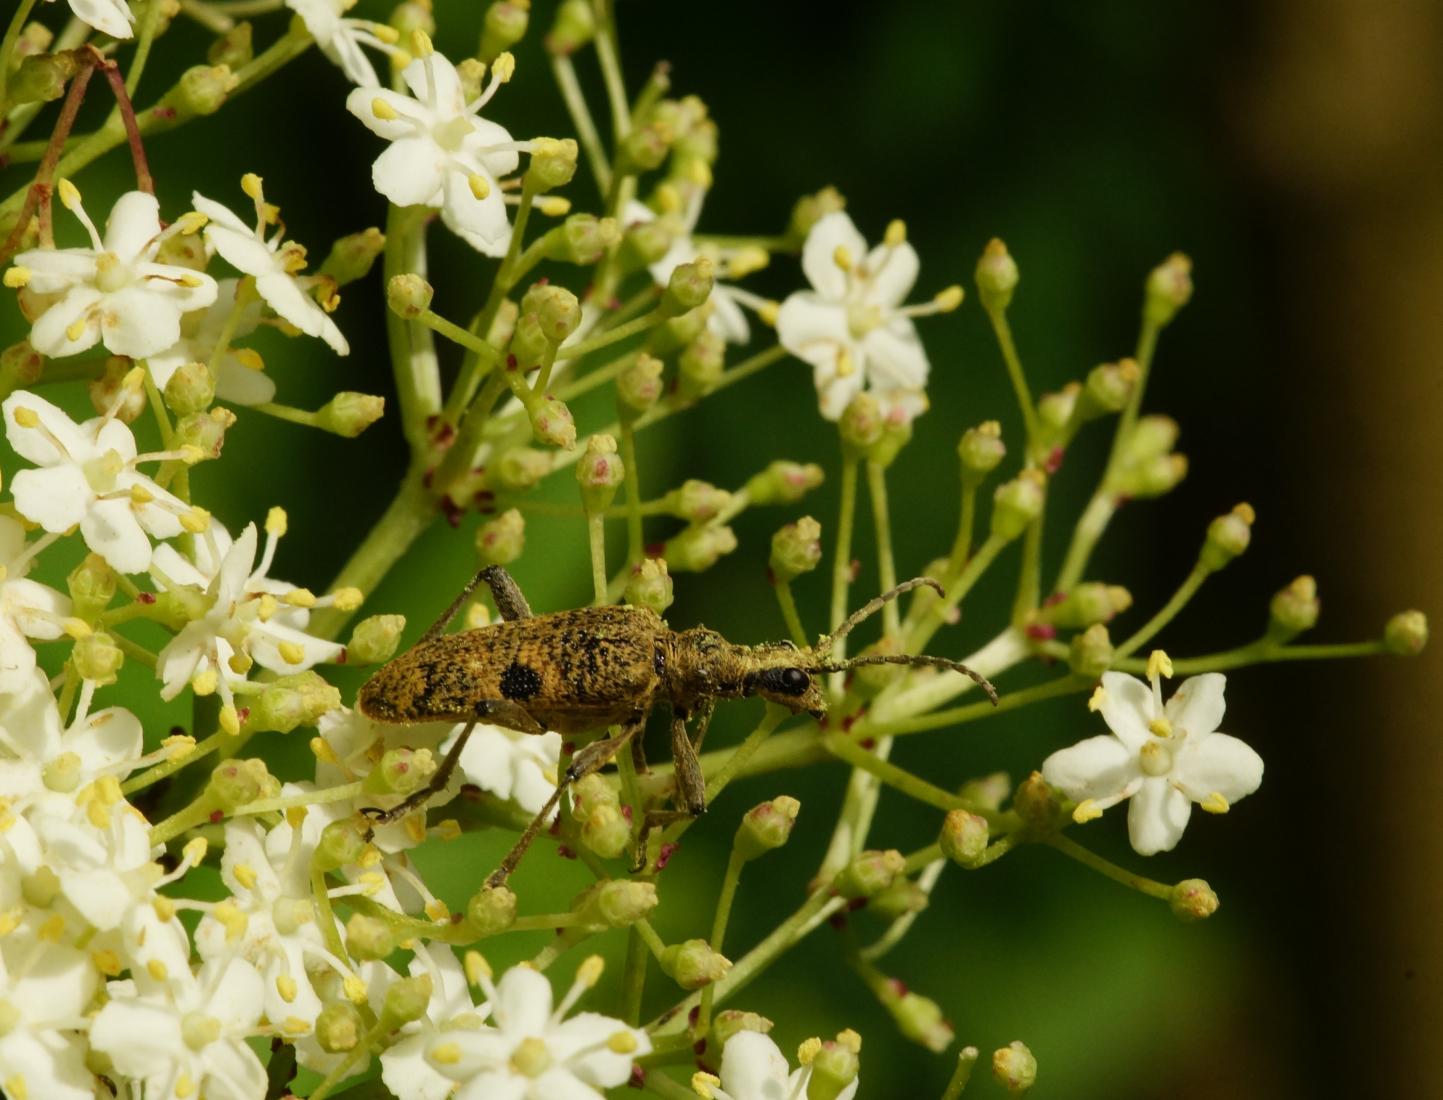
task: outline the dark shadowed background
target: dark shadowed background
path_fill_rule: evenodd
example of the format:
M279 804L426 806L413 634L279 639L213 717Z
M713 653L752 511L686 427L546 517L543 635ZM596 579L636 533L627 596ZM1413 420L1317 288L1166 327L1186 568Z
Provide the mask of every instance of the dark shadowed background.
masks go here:
M776 233L798 194L834 183L865 236L904 216L923 261L919 297L963 281L970 299L957 314L921 323L933 366L932 403L890 477L900 574L911 575L950 543L956 517L954 444L964 428L995 417L1015 443L1021 428L970 274L988 238L1005 238L1023 273L1011 317L1034 389L1050 390L1132 350L1143 277L1173 249L1193 257L1196 296L1164 337L1144 410L1176 416L1192 472L1171 497L1122 510L1088 575L1130 587L1137 601L1120 629L1139 625L1187 573L1208 520L1246 499L1258 510L1253 547L1159 638L1176 657L1255 638L1271 593L1302 572L1316 576L1325 608L1314 641L1373 638L1394 610L1437 608L1443 333L1443 9L1424 0L1268 0L1250 5L1031 2L782 5L740 0L724 7L622 2L622 51L633 91L657 58L673 62L674 92L700 94L721 126L721 156L702 231ZM1184 927L1163 906L1088 873L1049 849L1022 850L977 874L947 873L910 937L884 961L887 971L941 1003L962 1041L989 1050L1023 1038L1040 1060L1039 1097L1283 1097L1443 1094L1440 886L1439 660L1256 668L1229 676L1227 730L1255 745L1268 764L1263 788L1222 820L1198 814L1177 852L1144 860L1127 849L1122 810L1076 834L1096 849L1159 880L1206 877L1223 900L1212 921ZM344 78L310 55L254 94L150 147L165 215L178 215L193 188L239 207L241 172L260 172L293 233L321 255L332 238L384 219L368 170L381 144L343 110ZM242 413L219 469L197 473L198 497L234 528L283 503L292 517L277 573L323 587L388 500L404 459L398 429L388 419L354 444ZM664 938L703 935L736 816L761 798L793 792L804 805L792 846L747 871L726 949L735 958L801 900L842 790L840 767L751 779L729 791L662 879ZM644 436L640 461L649 497L691 475L733 487L774 456L837 465L834 434L818 421L807 371L789 362ZM782 1047L851 1025L864 1033L862 1096L938 1095L952 1064L900 1039L823 928L736 1002L773 1018ZM1052 751L1102 729L1075 698L961 729L906 738L895 757L946 786L1004 766L1020 777ZM744 514L738 551L708 574L678 578L673 625L705 622L741 642L783 633L764 574L770 532L808 510L835 530L833 482L795 509ZM276 340L265 349L284 402L315 408L337 387L390 393L378 278L351 289L336 317L355 349L340 363L316 345ZM368 611L406 610L417 634L474 568L471 515L457 532L436 526L370 600ZM537 608L574 606L590 593L581 523L537 518L516 572ZM487 112L519 137L568 130L537 41L553 7L539 2L514 81ZM489 283L491 266L438 229L433 235L438 309L460 317ZM1005 622L1016 551L968 602L966 622L938 640L940 651L964 655ZM1096 427L1066 456L1051 519L1075 515L1100 469L1107 437ZM458 904L479 883L503 840L442 849L426 863ZM515 879L528 911L557 907L585 880L544 850ZM937 814L884 795L875 842L912 850L933 838ZM454 58L474 49L480 4L438 0L438 47ZM153 89L204 51L205 36L188 26L158 49ZM79 178L96 218L123 186L128 167L115 158ZM819 574L797 585L805 621L821 626L827 581ZM713 737L736 737L757 714L757 703L724 706ZM794 261L779 256L758 285L778 297L799 283ZM576 407L583 434L610 419L609 399ZM23 332L13 306L4 306L5 343ZM601 111L593 57L578 62ZM569 190L581 209L595 200L582 177ZM1055 571L1067 531L1055 530L1047 573ZM137 697L152 690L133 668L124 682ZM265 43L284 25L270 15L256 29ZM571 500L569 473L544 492ZM864 509L858 554L871 562ZM876 587L868 564L857 591Z

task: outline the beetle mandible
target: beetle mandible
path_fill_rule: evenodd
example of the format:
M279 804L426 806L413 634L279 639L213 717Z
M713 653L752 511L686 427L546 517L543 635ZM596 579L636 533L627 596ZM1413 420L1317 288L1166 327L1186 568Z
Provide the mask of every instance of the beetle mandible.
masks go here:
M664 701L671 706L671 743L676 785L675 811L650 813L640 835L663 821L700 815L706 808L705 782L696 753L717 699L757 695L793 711L823 718L827 705L818 674L877 664L933 665L961 672L975 680L996 704L996 691L985 678L958 662L926 655L875 655L831 661L831 646L886 602L923 584L942 592L936 581L917 577L872 600L812 648L802 650L787 642L748 646L735 644L703 626L675 632L652 610L636 606L602 606L534 615L511 575L499 565L481 570L431 628L408 650L381 667L359 690L358 709L376 722L400 724L442 721L465 723L461 732L428 784L389 810L367 809L374 823L392 822L418 808L447 785L472 730L481 721L526 733L580 734L616 725L618 732L580 748L552 796L487 883L503 884L569 784L600 768L640 733L654 704ZM503 621L487 626L446 635L445 627L476 586L486 582ZM689 735L686 722L696 717L696 734Z

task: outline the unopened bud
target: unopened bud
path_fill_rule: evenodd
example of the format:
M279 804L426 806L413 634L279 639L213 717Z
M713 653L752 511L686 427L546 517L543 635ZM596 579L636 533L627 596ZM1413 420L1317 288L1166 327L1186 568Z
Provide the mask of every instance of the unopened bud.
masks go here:
M475 543L479 559L483 565L508 565L520 557L525 545L525 522L520 510L511 509L478 526Z
M860 1068L860 1037L854 1032L844 1032L837 1040L824 1042L810 1062L811 1075L807 1078L806 1100L836 1100L849 1089L855 1090Z
M581 317L581 308L576 295L566 288L552 284L538 283L528 290L521 303L522 313L536 316L541 333L552 345L558 346L574 333L579 325Z
M79 69L76 51L62 51L58 53L41 53L25 57L11 76L6 89L8 102L13 105L48 102L60 98L64 93L67 84Z
M586 0L564 0L558 8L550 30L544 40L545 47L551 54L562 55L569 54L590 42L595 35L595 18L591 4Z
M733 494L710 483L696 479L689 479L668 493L665 498L666 510L677 517L692 523L703 523L711 520L730 505Z
M1038 469L1025 469L1015 478L999 487L994 496L994 506L991 519L991 532L993 536L1010 540L1019 537L1041 513L1045 500L1046 478Z
M483 25L478 52L479 59L489 64L501 53L510 49L524 37L528 26L530 4L529 0L495 0L487 8L483 18Z
M671 148L672 131L664 125L653 123L647 125L633 126L621 143L621 160L624 168L637 172L649 171L661 166Z
M6 392L32 385L40 379L44 364L44 359L28 341L23 340L0 351L0 386Z
M415 33L419 32L428 38L435 34L436 27L431 0L404 0L391 9L387 23L398 32L403 43L413 42Z
M668 316L679 316L699 307L707 301L712 291L715 280L713 263L708 257L702 256L691 262L680 264L673 270L659 307Z
M216 767L212 773L207 790L211 799L218 808L228 813L239 807L262 797L267 788L269 776L262 761L255 759L248 760L232 759Z
M348 919L346 925L346 947L352 958L363 961L385 959L397 949L397 936L389 922L356 911Z
M740 1032L749 1031L765 1034L771 1031L774 1025L773 1021L754 1012L732 1009L726 1009L715 1014L707 1042L708 1050L723 1050L729 1040Z
M737 545L737 538L729 526L690 526L664 544L663 554L671 572L702 572L712 567L721 556L733 552Z
M359 1009L347 1000L330 1000L321 1011L315 1022L315 1036L322 1050L330 1054L343 1054L354 1050L358 1045L365 1028Z
M906 991L895 999L884 998L884 1004L892 1014L900 1032L908 1039L935 1053L940 1053L950 1045L954 1037L953 1027L946 1021L939 1005L932 999L911 991Z
M90 681L102 686L112 684L116 681L118 672L124 663L124 654L110 635L102 632L95 632L77 640L72 650L71 659L76 672L83 680Z
M799 501L806 493L822 484L824 477L823 469L817 464L802 464L785 460L772 461L766 469L754 476L746 483L745 490L752 504L761 506Z
M532 142L532 151L526 178L530 186L537 192L546 192L569 183L577 171L578 147L574 139L535 138Z
M434 290L430 283L417 274L407 273L393 276L387 284L387 303L389 308L400 317L410 320L418 318L429 309L434 296Z
M224 407L213 407L205 411L192 414L177 421L173 434L174 445L178 448L189 446L198 448L201 455L212 459L220 457L226 433L236 420L236 414Z
M664 559L654 558L644 558L635 568L625 588L624 597L626 603L636 606L645 607L661 616L672 603L674 598L674 586Z
M772 538L769 564L773 577L780 582L788 582L815 569L822 559L821 534L821 524L810 515L779 529Z
M989 313L1004 311L1008 308L1019 279L1018 267L1001 239L993 238L986 246L976 266L975 275L981 302Z
M1298 577L1274 596L1270 604L1271 628L1270 632L1276 637L1287 639L1312 628L1319 617L1320 609L1316 583L1313 577L1305 575Z
M516 918L518 901L516 895L506 886L484 886L468 900L466 911L467 920L474 926L478 937L496 935L510 928Z
M548 395L538 400L530 410L530 420L534 437L538 442L565 449L574 447L576 440L576 429L574 420L568 406L557 398Z
M731 967L731 961L711 949L706 940L693 939L666 947L661 954L659 961L661 969L684 989L691 991L703 988L721 979Z
M551 259L585 266L596 263L620 238L620 231L614 218L598 218L589 214L574 214L545 235L545 254Z
M1081 389L1077 383L1071 383L1060 391L1042 394L1038 399L1036 410L1042 437L1048 441L1060 439L1065 435L1065 431L1072 419Z
M1160 327L1167 325L1191 298L1193 290L1190 259L1182 253L1174 253L1151 272L1146 283L1143 316L1148 324Z
M624 417L634 417L650 409L661 396L663 389L662 377L663 365L659 359L643 353L616 380L619 413Z
M1173 887L1169 900L1170 906L1175 917L1187 924L1208 918L1217 911L1220 903L1216 894L1204 879L1188 879L1178 883Z
M181 364L166 382L163 393L166 406L178 416L187 416L202 412L210 407L215 397L214 384L208 367L199 361Z
M528 447L514 447L505 451L488 469L490 479L497 489L510 493L523 492L532 488L551 470L552 458L544 452Z
M379 396L343 390L316 412L316 426L345 438L354 438L379 419L384 413L385 398Z
M1086 628L1096 624L1109 622L1115 615L1128 609L1132 603L1132 598L1127 588L1096 582L1086 582L1077 585L1062 599L1043 608L1039 618L1062 629L1073 630Z
M862 392L852 399L843 412L838 422L838 428L844 447L853 457L860 457L881 441L886 427L884 410L876 397L869 392Z
M380 794L407 795L418 789L436 773L437 765L434 755L429 749L414 749L404 746L387 750L376 765L363 780L363 789L371 793Z
M603 433L588 437L585 453L575 466L576 479L581 489L584 508L588 514L600 513L609 507L625 477L625 468L617 452L617 445L614 437Z
M929 904L928 892L917 882L904 876L894 881L892 885L876 894L869 900L868 909L879 918L890 922L910 914L921 913Z
M837 894L847 898L865 898L870 897L891 885L904 868L905 859L898 850L869 850L861 852L838 875L834 887Z
M655 883L630 880L609 880L598 884L585 894L574 908L580 912L584 923L601 924L612 927L627 927L646 917L657 907L658 900Z
M735 838L735 848L742 859L750 860L786 844L790 836L800 809L800 803L794 798L784 795L758 805L745 814Z
M996 812L1011 794L1012 787L1010 775L1004 771L999 771L967 781L960 789L959 796L978 809Z
M324 827L312 858L314 865L327 872L359 863L368 847L362 830L366 828L365 821L356 817L335 820Z
M1140 379L1140 370L1133 359L1125 359L1119 362L1100 365L1089 372L1083 392L1083 399L1090 412L1094 415L1120 412L1130 399Z
M306 671L281 677L266 684L259 694L251 697L251 707L246 727L249 732L268 731L288 733L300 726L314 727L322 716L341 706L340 692L312 670Z
M73 614L85 621L91 621L106 608L114 597L118 585L117 573L98 555L90 552L67 577L67 585L73 605ZM59 613L67 615L72 613L72 608L64 608Z
M1006 1047L994 1051L992 1058L992 1072L995 1080L1012 1095L1019 1095L1027 1091L1035 1084L1037 1073L1037 1062L1029 1048L1020 1041L1014 1041Z
M328 256L317 270L318 275L329 278L339 287L358 281L368 274L385 246L385 236L378 228L371 227L364 230L338 238L333 244Z
M134 422L148 406L144 388L128 382L134 363L126 357L112 356L107 359L102 374L89 382L88 391L93 408L102 416L114 411L114 417L128 424Z
M939 843L943 853L947 858L965 868L977 867L990 842L990 832L987 820L980 815L959 809L951 811L946 815L939 837Z
M659 261L669 252L676 237L676 230L670 218L653 218L648 220L638 221L626 227L624 238L624 253L627 259L637 266L648 266Z
M822 217L845 208L845 199L834 187L828 186L812 195L801 197L793 207L786 234L789 244L799 249L805 241L812 228Z
M406 623L405 617L398 614L380 614L365 618L356 625L346 646L347 663L355 665L380 664L390 660L398 648L401 635Z
M1251 526L1255 520L1255 512L1249 504L1241 503L1234 507L1231 512L1215 519L1209 524L1205 542L1200 555L1200 565L1211 572L1222 568L1247 550L1251 536Z
M595 808L581 820L580 839L583 846L602 859L615 859L628 849L631 836L630 824L618 805L603 805Z
M687 401L696 400L711 392L722 379L725 363L725 341L709 328L703 328L685 348L678 358L678 391L681 398Z
M1110 668L1115 652L1106 627L1099 622L1071 639L1068 661L1070 670L1076 675L1091 680L1096 680Z
M645 343L647 352L660 356L664 356L688 347L704 333L709 331L708 310L694 310L679 316L670 318L650 330Z
M1428 623L1426 615L1422 611L1410 610L1394 615L1387 623L1384 634L1384 642L1389 652L1402 656L1417 656L1425 647L1428 640Z
M430 974L424 972L418 975L401 979L393 983L386 991L381 1015L381 1019L391 1031L423 1016L429 1004L433 989L433 982Z
M238 83L234 73L226 64L212 66L204 65L192 67L183 74L178 83L167 92L151 112L153 116L164 119L167 128L196 117L207 116L216 112L225 102Z
M1060 797L1038 771L1034 771L1018 787L1013 798L1013 808L1026 823L1032 831L1040 835L1046 835L1054 831L1063 822L1062 801Z

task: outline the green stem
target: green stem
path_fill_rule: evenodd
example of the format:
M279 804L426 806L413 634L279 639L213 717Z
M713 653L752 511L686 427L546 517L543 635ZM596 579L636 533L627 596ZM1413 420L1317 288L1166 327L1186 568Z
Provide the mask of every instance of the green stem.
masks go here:
M637 920L632 926L638 934L642 941L654 957L659 961L666 948L665 944L646 919Z
M980 1055L977 1047L969 1046L959 1052L957 1065L942 1095L940 1100L958 1100L968 1084L974 1067Z
M557 353L557 359L575 359L661 324L670 318L668 312L659 307L638 317L607 330L589 339L560 348Z
M858 476L858 460L847 455L844 459L841 473L839 513L833 567L829 629L835 630L847 616L849 586L852 578L852 544ZM831 655L831 660L840 661L846 657L846 638L840 640ZM832 692L838 696L841 692L841 673L833 673Z
M631 130L631 117L617 49L615 23L611 0L595 0L597 26L594 42L612 115L613 133L618 152L622 141Z
M734 842L720 888L710 941L710 947L715 953L721 954L725 935L745 859ZM694 1030L697 1034L705 1035L710 1026L713 997L712 985L703 989L698 1019Z
M1064 835L1057 834L1045 839L1046 843L1093 870L1121 884L1151 897L1166 901L1171 899L1172 887L1130 872L1088 850Z
M690 1089L671 1079L655 1069L648 1069L643 1071L642 1087L651 1091L663 1100L696 1100L697 1094Z
M606 195L611 183L611 169L594 121L584 96L570 56L563 54L554 54L551 58L553 74L598 188L599 195Z
M1193 597L1212 571L1198 564L1190 572L1178 589L1163 607L1144 625L1117 647L1115 652L1118 659L1128 657L1149 641L1167 625Z
M947 811L964 807L964 800L863 748L846 735L830 734L823 737L823 744L830 753L917 801Z
M782 615L792 641L801 650L809 645L808 637L802 624L789 581L777 580L773 586L775 591Z
M587 523L594 595L593 606L603 606L608 603L607 590L607 579L605 559L605 539L604 516L600 513L593 513L587 517Z
M897 577L893 549L887 492L885 467L869 459L866 464L869 495L871 501L875 532L880 587L882 592L888 592L897 585ZM885 603L882 610L885 638L896 639L900 633L900 621L898 605L895 599Z
M121 792L128 796L152 784L168 777L184 767L222 748L232 736L221 732L217 732L198 742L188 754L162 762L142 773L128 779L121 784Z
M1092 686L1092 681L1070 674L1032 687L1002 694L995 706L989 700L911 717L879 720L870 715L864 716L849 732L851 737L899 736L960 725L1024 707L1043 700L1083 691Z
M930 605L927 612L904 639L903 652L920 653L945 621L949 613L957 607L1010 540L995 533L989 537L967 563L956 580L947 585L946 596Z
M1039 426L1034 405L1005 311L988 309L987 313L997 339L1023 418L1027 443L1026 451L1029 465L1035 462L1034 449L1039 436Z
M139 30L135 52L132 57L125 85L126 95L133 97L147 62L156 33L164 4L161 0L149 0Z
M633 927L628 933L627 946L624 964L622 986L622 1018L634 1027L640 1023L641 1006L644 994L649 953L639 931Z
M413 457L426 453L430 446L430 432L427 421L441 409L441 389L439 367L434 338L426 325L418 320L408 320L387 308L386 325L392 370L395 377L402 430ZM431 212L425 207L399 207L389 203L383 257L383 289L397 275L412 274L425 278L427 271L425 228Z
M970 481L964 481L961 490L960 514L957 533L948 561L948 573L959 574L966 564L970 551L975 520L977 485Z
M641 561L644 551L644 540L642 516L642 493L636 456L635 431L631 418L624 416L620 418L621 430L621 454L626 485L627 565L633 567Z

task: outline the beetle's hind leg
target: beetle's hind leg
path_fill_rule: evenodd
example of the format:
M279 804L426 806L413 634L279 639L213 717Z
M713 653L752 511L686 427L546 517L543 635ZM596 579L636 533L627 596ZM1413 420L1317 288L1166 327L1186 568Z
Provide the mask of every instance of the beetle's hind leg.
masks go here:
M498 610L504 620L515 621L530 618L532 613L528 603L514 579L504 568L497 564L482 569L465 585L459 594L437 620L427 630L418 641L417 645L431 641L445 633L447 627L461 607L480 583L485 582L490 590Z

